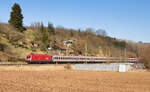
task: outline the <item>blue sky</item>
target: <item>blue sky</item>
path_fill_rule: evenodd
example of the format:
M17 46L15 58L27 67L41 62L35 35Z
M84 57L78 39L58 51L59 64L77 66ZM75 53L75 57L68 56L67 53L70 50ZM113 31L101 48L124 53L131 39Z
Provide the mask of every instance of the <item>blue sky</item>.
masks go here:
M41 21L43 21L46 26L49 20L51 22L56 25L54 26L58 26L60 25L67 28L80 29L90 28L99 29L105 29L109 36L114 37L121 39L132 40L138 42L136 41L150 42L150 36L149 38L150 32L150 0L1 0L0 7L0 21L3 22L8 22L11 9L11 8L15 2L20 4L21 8L22 8L22 12L24 16L24 25L29 25L34 22Z

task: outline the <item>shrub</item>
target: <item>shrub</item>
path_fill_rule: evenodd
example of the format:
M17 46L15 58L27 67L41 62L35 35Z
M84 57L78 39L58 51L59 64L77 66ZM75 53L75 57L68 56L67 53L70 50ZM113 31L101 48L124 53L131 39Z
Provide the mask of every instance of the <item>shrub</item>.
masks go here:
M140 62L144 63L145 67L148 69L150 69L150 53L149 55L150 50L150 46L149 46L145 48L144 49L141 53Z
M63 67L68 70L72 69L71 64L67 64Z

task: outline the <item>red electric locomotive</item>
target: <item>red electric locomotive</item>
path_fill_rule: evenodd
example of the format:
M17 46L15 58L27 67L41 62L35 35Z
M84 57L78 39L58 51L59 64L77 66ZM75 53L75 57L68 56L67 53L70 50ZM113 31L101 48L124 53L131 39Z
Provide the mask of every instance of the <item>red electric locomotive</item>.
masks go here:
M26 57L26 62L29 63L42 63L43 61L43 63L47 62L51 62L52 60L52 56L46 55L37 55L31 54Z

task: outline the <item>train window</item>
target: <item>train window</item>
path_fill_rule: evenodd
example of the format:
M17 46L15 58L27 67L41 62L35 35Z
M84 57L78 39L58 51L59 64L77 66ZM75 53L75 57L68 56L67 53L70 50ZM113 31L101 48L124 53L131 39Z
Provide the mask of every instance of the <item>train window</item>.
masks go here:
M100 58L100 60L105 60L102 58Z

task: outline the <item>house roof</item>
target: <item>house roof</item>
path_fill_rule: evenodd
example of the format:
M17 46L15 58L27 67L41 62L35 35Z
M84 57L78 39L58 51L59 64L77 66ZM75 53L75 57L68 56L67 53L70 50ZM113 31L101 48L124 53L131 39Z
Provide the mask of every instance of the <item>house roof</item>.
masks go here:
M73 52L75 51L71 49L70 48L68 52Z
M66 50L66 47L58 45L56 45L52 46L53 49L57 49Z

